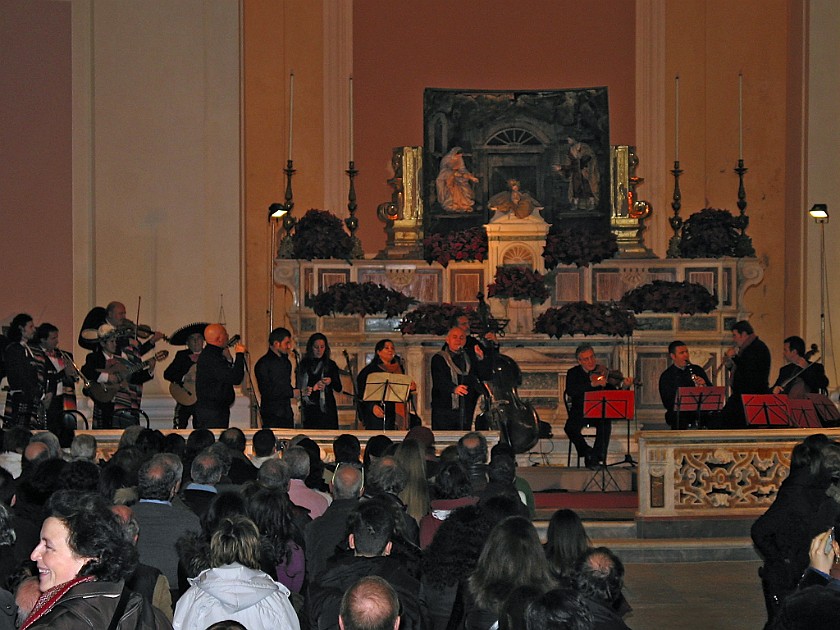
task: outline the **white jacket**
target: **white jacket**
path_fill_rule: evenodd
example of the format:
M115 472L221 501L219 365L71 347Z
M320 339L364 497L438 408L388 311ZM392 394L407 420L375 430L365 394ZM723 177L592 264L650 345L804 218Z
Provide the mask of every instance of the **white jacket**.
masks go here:
M221 567L208 569L189 581L191 586L177 602L173 623L174 630L204 630L214 623L226 620L236 620L251 630L300 630L298 618L288 598L289 592L287 588L271 579L267 574L235 563Z

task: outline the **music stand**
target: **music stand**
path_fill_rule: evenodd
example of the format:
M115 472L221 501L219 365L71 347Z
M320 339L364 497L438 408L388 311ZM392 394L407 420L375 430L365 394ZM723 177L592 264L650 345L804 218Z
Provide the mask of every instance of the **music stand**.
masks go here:
M820 428L821 426L819 417L812 401L808 399L794 398L786 396L788 405L789 418L792 425L799 428Z
M774 394L743 394L742 399L748 427L775 428L782 428L790 426L786 396Z
M807 398L813 402L817 415L818 415L823 427L835 427L840 426L840 412L832 401L825 395L813 393L808 393Z
M627 390L603 390L597 391L585 392L583 414L585 419L604 422L616 420L623 420L627 422L627 445L624 459L619 464L628 463L632 466L637 465L630 453L630 422L635 415L634 392ZM584 492L593 481L598 484L602 492L606 492L608 485L607 476L618 492L621 489L609 471L607 465L603 464L584 487Z
M373 372L368 375L363 396L363 402L379 402L386 412L383 416L383 431L386 431L387 409L384 403L389 402L405 404L409 397L412 377L401 374L394 374L387 372Z
M675 398L674 409L677 413L677 429L680 429L680 412L696 412L696 427L701 426L700 420L702 412L719 412L723 406L725 397L725 388L721 386L701 386L697 387L679 387Z

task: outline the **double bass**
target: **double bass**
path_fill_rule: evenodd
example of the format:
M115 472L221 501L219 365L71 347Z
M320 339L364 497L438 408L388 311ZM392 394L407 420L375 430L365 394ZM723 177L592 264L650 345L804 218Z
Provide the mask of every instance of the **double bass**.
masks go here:
M533 406L518 395L518 387L522 381L522 373L517 363L510 357L499 352L499 345L492 337L496 334L502 334L505 326L491 316L483 295L480 292L477 296L479 303L478 311L479 323L476 329L471 331L477 334L487 362L491 366L485 372L482 382L485 398L482 412L476 420L476 429L483 425L499 431L503 438L511 447L515 453L524 453L531 449L539 440L539 417Z

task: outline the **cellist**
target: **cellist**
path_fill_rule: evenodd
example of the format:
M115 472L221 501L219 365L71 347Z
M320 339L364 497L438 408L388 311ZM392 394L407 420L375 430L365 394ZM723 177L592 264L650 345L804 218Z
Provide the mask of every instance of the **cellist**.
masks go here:
M806 393L818 393L828 388L829 381L822 364L809 361L810 355L806 352L804 339L797 336L790 336L784 340L783 355L786 363L779 371L778 377L770 391L775 394L783 393L795 398L804 398Z

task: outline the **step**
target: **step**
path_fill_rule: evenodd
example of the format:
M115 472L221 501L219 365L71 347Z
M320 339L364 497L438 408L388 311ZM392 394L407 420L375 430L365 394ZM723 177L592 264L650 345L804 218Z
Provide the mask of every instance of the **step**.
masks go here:
M734 537L736 538L667 539L592 538L593 545L607 547L619 556L624 563L663 563L686 562L731 561L757 561L761 559L754 547L750 538L744 537Z

